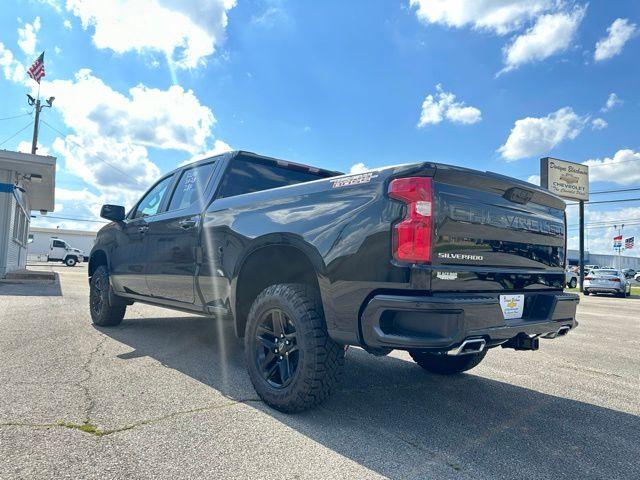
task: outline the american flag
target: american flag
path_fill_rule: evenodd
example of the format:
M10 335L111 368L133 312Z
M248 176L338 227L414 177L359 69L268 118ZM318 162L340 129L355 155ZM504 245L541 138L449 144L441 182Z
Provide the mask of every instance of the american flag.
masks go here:
M630 237L625 239L625 249L631 249L634 247L634 243L635 237Z
M44 57L44 52L42 52L40 56L35 60L33 64L28 70L28 75L38 83L40 83L41 78L45 76Z

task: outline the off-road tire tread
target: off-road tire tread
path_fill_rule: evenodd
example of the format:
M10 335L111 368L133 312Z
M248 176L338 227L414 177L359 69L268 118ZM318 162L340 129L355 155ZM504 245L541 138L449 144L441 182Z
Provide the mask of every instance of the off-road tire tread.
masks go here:
M277 284L266 288L254 301L249 312L245 336L245 353L252 383L258 394L268 405L280 411L288 413L300 412L317 406L328 398L339 381L343 372L345 352L344 347L336 343L329 337L321 304L315 289L303 284ZM292 307L297 334L305 337L309 346L304 353L306 361L299 367L304 369L297 373L302 375L282 390L274 389L260 378L256 378L256 372L251 369L254 352L252 328L254 323L258 321L258 312L265 302L271 301L275 298L281 299Z
M119 325L122 321L126 312L126 305L121 305L111 306L109 303L109 287L102 291L102 304L103 308L98 316L90 306L90 311L92 322L96 325L104 327ZM105 266L101 265L96 269L91 278L91 288L93 284L100 276L105 277L104 280L108 286L109 284L109 275Z
M418 365L429 372L444 375L458 374L471 369L478 365L485 357L487 349L479 353L456 356L429 353L420 351L409 351L410 356Z

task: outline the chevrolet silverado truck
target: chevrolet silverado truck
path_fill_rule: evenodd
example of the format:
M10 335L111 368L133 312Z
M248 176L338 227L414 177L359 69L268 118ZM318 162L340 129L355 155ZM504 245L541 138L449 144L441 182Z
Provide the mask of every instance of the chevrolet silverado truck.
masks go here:
M480 364L488 350L498 347L525 350L538 350L540 338L556 338L574 329L578 295L564 293L566 253L565 202L542 188L502 175L435 163L406 164L349 175L239 151L185 165L160 178L127 214L122 206L104 205L100 214L111 222L100 230L89 259L90 314L97 326L117 326L123 319L127 305L140 302L208 316L233 323L237 335L244 338L246 365L255 390L266 403L279 410L291 413L313 407L327 398L341 375L347 346L357 346L375 355L386 355L395 349L407 351L421 368L437 374L457 374Z

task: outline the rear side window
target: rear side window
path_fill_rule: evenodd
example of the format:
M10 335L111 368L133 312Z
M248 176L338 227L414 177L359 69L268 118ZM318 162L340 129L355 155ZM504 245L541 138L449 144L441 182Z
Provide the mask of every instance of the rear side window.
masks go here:
M327 177L321 174L281 167L273 163L261 162L255 160L249 161L240 159L236 159L231 162L231 166L224 176L220 189L219 198L230 197L243 194L316 180Z
M198 201L202 202L204 197L204 192L213 171L214 162L185 170L182 174L173 194L168 210L179 210L190 206Z

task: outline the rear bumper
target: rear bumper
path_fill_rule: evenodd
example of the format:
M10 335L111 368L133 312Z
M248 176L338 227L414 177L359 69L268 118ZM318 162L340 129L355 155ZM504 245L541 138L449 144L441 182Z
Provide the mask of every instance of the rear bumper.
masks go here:
M621 293L626 292L626 287L622 286L604 286L588 285L584 285L584 289L590 292L601 293Z
M487 294L439 296L419 296L377 295L369 301L360 319L362 336L366 346L375 348L414 349L432 349L436 351L447 351L459 345L466 339L472 337L483 337L489 347L498 345L518 335L537 336L557 332L563 325L574 329L578 324L575 318L579 295L564 293L534 293L520 292L525 294L525 306L523 318L504 320L499 302L499 294Z

